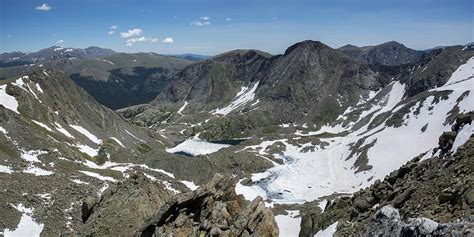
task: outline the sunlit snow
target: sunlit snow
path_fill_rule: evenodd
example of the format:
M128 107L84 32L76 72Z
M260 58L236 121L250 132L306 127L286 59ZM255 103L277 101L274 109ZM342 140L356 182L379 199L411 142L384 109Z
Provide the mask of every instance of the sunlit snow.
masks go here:
M74 129L88 138L88 139L97 144L101 144L103 142L93 134L86 129L79 125L70 125L70 127Z
M214 114L226 115L228 114L234 110L244 105L253 100L254 100L255 96L255 92L260 82L256 82L252 87L243 86L240 91L239 91L235 97L234 101L233 101L227 106L223 108L219 109L212 113Z
M38 223L33 219L33 209L24 207L21 203L15 206L11 205L23 214L22 215L20 221L18 225L15 229L5 229L3 233L5 237L12 237L35 236L40 236L41 233L44 227L44 224Z
M212 143L199 139L196 135L195 137L189 138L183 142L172 148L168 148L165 150L169 153L175 153L182 152L194 156L210 154L218 151L219 150L230 146L231 145L223 144Z

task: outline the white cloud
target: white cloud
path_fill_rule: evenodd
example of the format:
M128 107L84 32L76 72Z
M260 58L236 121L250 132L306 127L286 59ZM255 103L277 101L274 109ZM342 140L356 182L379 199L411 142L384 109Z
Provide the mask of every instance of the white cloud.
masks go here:
M230 18L226 18L226 21L231 21L233 19Z
M203 26L210 25L210 17L206 16L203 16L199 18L200 19L196 21L192 21L191 24L193 26Z
M120 33L122 38L125 39L126 39L126 46L129 47L133 46L134 43L140 42L144 42L153 43L158 42L158 39L156 38L151 38L143 36L142 37L143 31L143 30L139 28L134 28L136 29L131 29L126 32L122 32Z
M171 37L167 37L161 42L169 44L174 42L173 38Z
M137 28L133 29L127 31L129 32L121 32L121 37L125 39L135 37L140 37L142 35L143 31L141 29Z
M145 37L141 36L143 37L136 37L127 39L126 44L126 46L130 47L134 44L132 43L143 42L154 43L158 41L158 39L156 38L149 38Z
M203 24L199 21L194 21L190 23L192 24L190 25L197 26L203 26Z
M59 40L55 43L57 44L61 44L65 42L64 40Z
M38 6L34 9L38 10L43 11L50 11L51 9L51 8L47 3L43 3L41 6Z
M109 30L108 35L113 35L115 33L118 28L118 26L114 25L113 24L110 28L110 32Z

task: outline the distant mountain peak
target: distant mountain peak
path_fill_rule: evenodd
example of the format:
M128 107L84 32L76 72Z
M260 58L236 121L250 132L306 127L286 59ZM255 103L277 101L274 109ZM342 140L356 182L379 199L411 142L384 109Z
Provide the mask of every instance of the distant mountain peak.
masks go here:
M291 53L296 50L301 50L305 51L310 50L314 50L319 51L323 49L333 49L319 41L308 40L304 40L304 41L299 42L291 46L285 51L284 55L287 55Z

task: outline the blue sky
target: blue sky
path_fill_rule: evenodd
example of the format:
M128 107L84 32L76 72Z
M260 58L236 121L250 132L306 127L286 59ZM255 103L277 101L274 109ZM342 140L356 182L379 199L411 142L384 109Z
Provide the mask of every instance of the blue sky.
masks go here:
M31 52L54 45L83 48L91 45L109 48L122 52L193 53L212 55L239 48L254 48L273 53L280 53L296 42L308 39L319 40L333 47L339 47L349 43L360 46L377 44L392 40L398 41L411 48L422 49L443 45L464 44L474 41L473 0L332 0L328 1L318 0L307 1L301 0L274 1L262 0L244 0L240 1L220 0L149 0L145 1L133 0L0 0L0 52L20 51ZM167 43L162 42L168 37Z

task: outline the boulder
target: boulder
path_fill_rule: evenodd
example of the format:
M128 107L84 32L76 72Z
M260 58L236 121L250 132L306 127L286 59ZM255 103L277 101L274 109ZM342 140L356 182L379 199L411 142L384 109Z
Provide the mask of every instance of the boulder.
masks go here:
M129 236L134 234L144 222L153 216L165 202L171 198L172 194L162 185L149 179L144 174L131 174L130 178L118 184L116 188L105 190L98 203L95 197L89 197L84 200L82 207L82 215L84 224L78 231L77 235L94 235L101 236L114 235Z
M262 198L258 197L251 202L247 202L243 197L235 193L235 181L229 177L220 175L215 175L213 179L206 185L192 192L177 195L161 207L159 211L142 226L136 234L142 236L278 236L279 232L274 216L270 209L265 206Z

